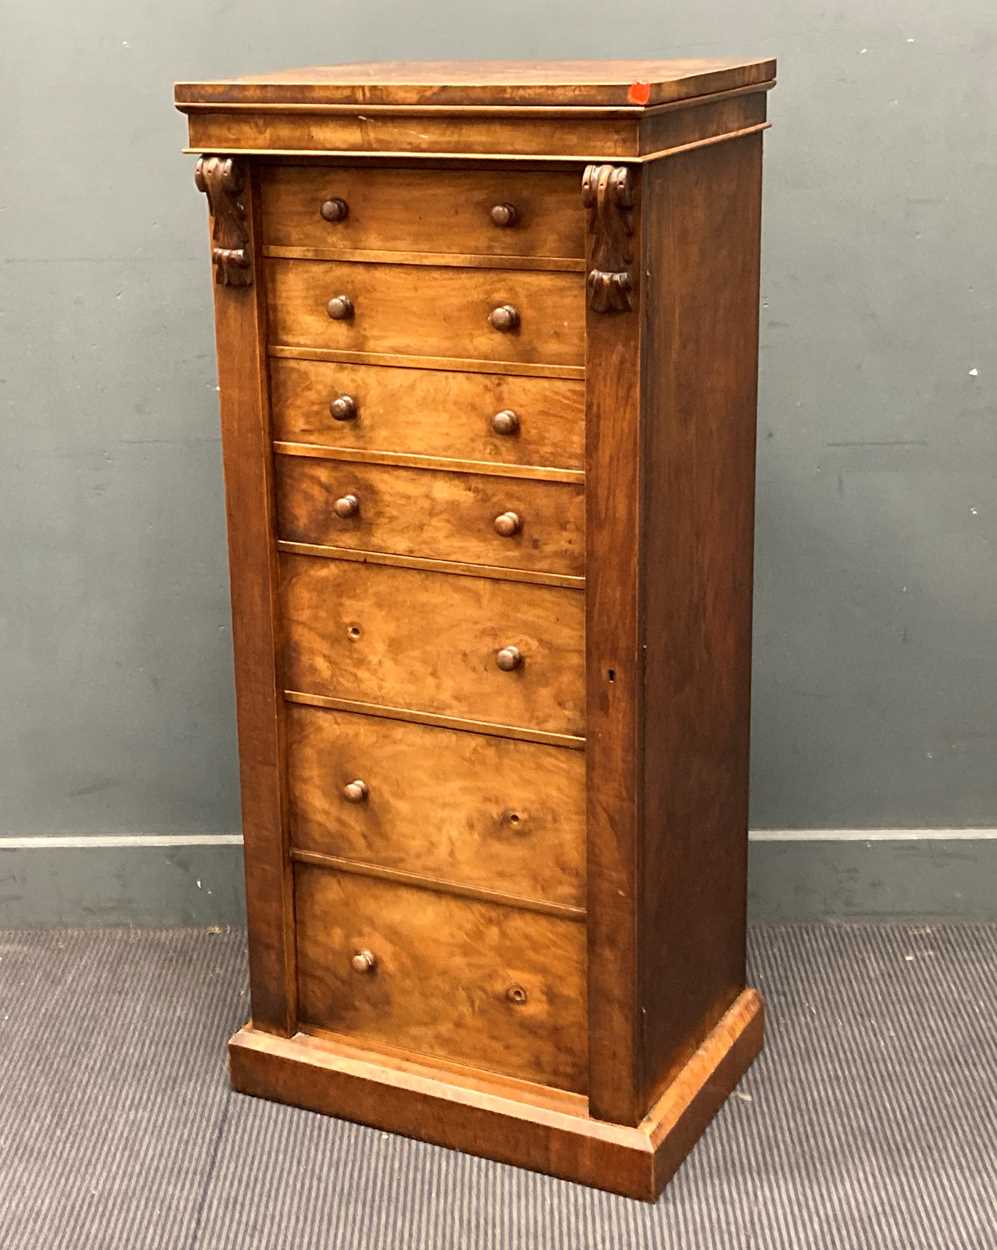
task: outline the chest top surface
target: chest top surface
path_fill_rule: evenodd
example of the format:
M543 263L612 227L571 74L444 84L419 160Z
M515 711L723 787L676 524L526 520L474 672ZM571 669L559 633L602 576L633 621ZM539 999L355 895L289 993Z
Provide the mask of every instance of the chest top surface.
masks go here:
M226 80L176 84L176 104L304 104L435 105L497 107L538 107L643 108L761 84L775 79L775 60L673 59L667 60L463 61L384 61L295 68Z

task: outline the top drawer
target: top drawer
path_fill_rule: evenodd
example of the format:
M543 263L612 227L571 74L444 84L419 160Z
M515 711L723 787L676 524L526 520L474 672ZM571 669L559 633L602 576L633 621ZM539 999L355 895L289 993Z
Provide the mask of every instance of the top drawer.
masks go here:
M346 251L358 250L580 259L584 256L584 219L579 180L576 172L458 171L378 168L277 166L267 171L262 184L262 232L264 246Z

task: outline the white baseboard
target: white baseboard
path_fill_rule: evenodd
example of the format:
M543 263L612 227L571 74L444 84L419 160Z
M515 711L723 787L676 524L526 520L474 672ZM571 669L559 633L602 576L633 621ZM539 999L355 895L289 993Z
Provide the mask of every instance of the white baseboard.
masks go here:
M0 849L84 849L171 846L204 846L243 845L243 836L235 833L163 834L136 834L111 835L99 834L10 836L0 834Z
M0 836L0 929L93 926L177 927L241 923L244 918L242 837L232 832L186 834L120 834ZM907 829L757 829L750 834L749 873L749 913L753 919L774 921L936 917L965 920L997 919L997 828Z
M972 827L968 828L942 828L756 829L749 832L751 842L879 842L980 841L997 839L997 828ZM84 849L171 846L209 846L242 845L243 839L240 833L161 834L139 833L126 834L32 835L28 836L0 835L0 849Z
M892 828L870 829L859 828L841 829L761 829L749 831L749 839L753 842L921 842L976 841L997 839L997 829L981 827L963 828Z

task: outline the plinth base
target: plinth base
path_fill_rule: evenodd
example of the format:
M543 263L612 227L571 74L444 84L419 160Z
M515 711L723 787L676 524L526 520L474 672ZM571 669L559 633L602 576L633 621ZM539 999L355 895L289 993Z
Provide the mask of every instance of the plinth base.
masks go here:
M231 1082L238 1091L331 1115L647 1201L654 1201L759 1051L763 1040L763 1003L756 990L745 989L639 1125L631 1127L589 1117L586 1097L471 1070L368 1051L342 1038L299 1033L287 1039L245 1027L229 1043Z

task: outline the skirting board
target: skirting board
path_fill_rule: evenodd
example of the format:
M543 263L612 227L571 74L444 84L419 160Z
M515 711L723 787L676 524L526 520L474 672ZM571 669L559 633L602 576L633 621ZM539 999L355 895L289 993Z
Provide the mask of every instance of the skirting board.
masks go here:
M243 924L242 848L237 834L1 837L0 838L0 928L99 927L169 927ZM804 830L752 832L750 846L749 917L756 922L866 917L984 919L997 918L997 829L958 830Z

